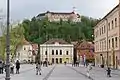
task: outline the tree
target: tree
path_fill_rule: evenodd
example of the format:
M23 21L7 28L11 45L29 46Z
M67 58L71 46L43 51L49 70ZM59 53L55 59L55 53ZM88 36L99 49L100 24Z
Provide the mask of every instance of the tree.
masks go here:
M22 23L25 30L24 35L25 35L25 39L30 42L33 43L37 43L38 45L38 53L36 57L37 57L37 61L36 59L37 62L40 58L40 44L45 42L46 40L46 35L48 35L47 31L46 33L47 27L45 26L49 26L49 22L48 22L47 18L41 19L43 20L37 19L34 17L30 20L32 21L28 20L24 20L23 23ZM50 34L49 37L51 36Z
M11 53L10 51L12 57L12 61L15 55L16 55L16 51L19 45L23 45L24 36L23 32L24 34L24 29L22 25L18 24L18 26L16 26L16 27L11 29L10 34L10 49Z
M22 45L22 41L24 37L23 33L24 31L24 29L20 24L18 25L13 28L11 28L10 33L10 52L12 57L12 61L16 52L16 50L18 46L18 45ZM6 35L5 31L7 30L3 29L5 30L2 36L3 37L0 37L1 44L0 45L1 46L0 51L0 55L3 60L5 60L6 55L5 57L5 55L6 51L5 53L6 47Z

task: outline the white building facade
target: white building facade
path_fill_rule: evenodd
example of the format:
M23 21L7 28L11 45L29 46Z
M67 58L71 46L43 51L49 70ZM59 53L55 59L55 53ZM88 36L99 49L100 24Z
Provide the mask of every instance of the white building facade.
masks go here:
M18 46L18 47L16 51L15 61L18 60L22 63L30 61L32 61L33 57L32 52L32 45L30 44L24 44L26 45Z
M66 42L62 40L56 40L52 39L54 40L50 40L40 46L41 60L44 61L46 60L47 61L50 63L61 64L65 62L70 63L72 63L73 59L73 44L69 44Z
M73 22L81 22L81 16L78 14L74 12L53 12L47 11L46 13L42 13L37 16L38 19L41 19L47 17L50 22L59 22L61 20L66 21L71 20Z

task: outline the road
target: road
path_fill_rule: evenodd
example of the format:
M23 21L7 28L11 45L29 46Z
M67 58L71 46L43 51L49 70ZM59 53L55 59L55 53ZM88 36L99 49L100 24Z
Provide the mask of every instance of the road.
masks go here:
M25 65L21 66L20 74L17 74L11 75L11 80L119 80L120 78L120 71L112 71L112 77L110 78L106 77L106 73L104 69L98 68L97 67L93 68L91 72L90 71L91 75L91 78L88 78L86 75L86 68L84 67L72 67L72 66L68 64L69 65L64 66L66 65L54 65L47 67L42 67L42 75L36 75L35 69L35 65ZM4 77L5 74L1 75L0 73L0 80L6 80L4 79L5 75Z

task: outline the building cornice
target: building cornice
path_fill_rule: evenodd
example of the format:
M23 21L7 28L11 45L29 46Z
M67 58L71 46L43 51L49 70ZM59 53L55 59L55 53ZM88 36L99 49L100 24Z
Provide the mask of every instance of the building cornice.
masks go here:
M100 19L94 28L94 29L97 28L98 24L99 24L107 18L113 11L119 7L119 5L118 5L115 7L108 13L101 19Z

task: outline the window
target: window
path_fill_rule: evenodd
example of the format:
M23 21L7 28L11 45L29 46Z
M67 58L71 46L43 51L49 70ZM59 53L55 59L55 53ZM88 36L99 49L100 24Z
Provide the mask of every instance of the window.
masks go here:
M100 36L101 34L101 27L100 29Z
M60 63L62 63L62 58L60 58Z
M112 19L112 30L114 28L114 24Z
M110 39L109 41L109 49L110 47Z
M104 43L105 45L105 50L106 48L106 39Z
M47 51L45 51L45 55L47 55Z
M62 55L62 50L60 50L60 55Z
M108 23L108 30L110 30L110 23Z
M115 47L119 47L117 45L119 44L117 43L118 41L116 36L115 39Z
M96 36L97 38L98 34L99 36L98 31L97 29Z
M68 55L68 51L66 51L66 55Z
M100 43L98 43L98 52L100 49Z
M52 62L54 65L54 58L52 58Z
M117 18L115 18L115 27L117 27Z
M104 34L106 32L105 25L104 27Z
M104 42L102 40L102 51L104 48Z
M54 50L52 50L52 55L54 55Z
M103 26L102 29L102 35L104 33L103 30Z
M112 48L114 48L114 38L112 38Z
M100 51L101 49L101 40L100 42Z
M58 50L56 50L56 55L58 55Z

